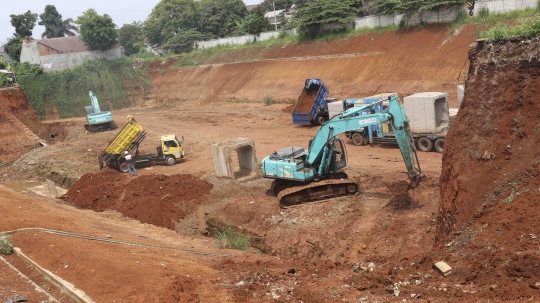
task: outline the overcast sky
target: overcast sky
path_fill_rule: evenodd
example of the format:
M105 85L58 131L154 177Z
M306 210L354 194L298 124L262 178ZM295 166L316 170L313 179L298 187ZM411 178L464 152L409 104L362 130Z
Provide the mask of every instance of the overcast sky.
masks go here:
M99 15L106 14L112 17L116 25L120 27L124 24L136 21L144 21L148 16L153 8L160 0L67 0L1 0L0 17L0 45L3 45L8 39L12 37L14 30L10 22L10 14L22 14L29 10L33 13L42 14L46 5L50 4L55 6L64 19L71 18L74 20L89 8L95 8ZM33 37L39 39L45 28L36 24L33 33ZM247 4L257 4L260 0L243 0Z

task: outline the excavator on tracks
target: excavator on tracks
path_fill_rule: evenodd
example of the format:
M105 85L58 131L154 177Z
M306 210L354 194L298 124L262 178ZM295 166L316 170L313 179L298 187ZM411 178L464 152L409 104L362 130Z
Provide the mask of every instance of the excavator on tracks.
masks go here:
M408 172L411 187L416 187L424 176L421 171L407 116L403 107L396 95L391 95L389 99L389 106L387 110L375 112L376 103L368 104L350 109L326 122L319 128L314 138L310 140L308 150L301 147L289 147L273 153L262 160L263 177L274 179L271 189L278 198L281 207L285 208L301 204L341 196L357 194L359 187L357 183L347 180L348 176L344 171L347 165L347 157L344 142L337 135L350 131L389 121L392 127Z

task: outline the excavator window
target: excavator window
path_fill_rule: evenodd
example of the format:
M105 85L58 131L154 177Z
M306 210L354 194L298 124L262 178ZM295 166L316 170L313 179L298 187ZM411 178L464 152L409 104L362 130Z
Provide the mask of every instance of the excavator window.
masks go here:
M347 162L345 149L344 148L342 139L336 138L333 140L334 152L332 156L333 158L330 165L330 170L334 172L339 171L345 167L346 167L346 162Z

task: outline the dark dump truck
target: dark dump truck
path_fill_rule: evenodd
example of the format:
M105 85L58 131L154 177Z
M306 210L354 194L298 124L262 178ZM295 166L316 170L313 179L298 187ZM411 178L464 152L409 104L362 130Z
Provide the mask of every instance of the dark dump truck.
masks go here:
M328 105L327 99L329 92L321 79L307 79L305 82L304 88L301 93L292 113L293 124L302 125L322 125L324 122L329 120Z

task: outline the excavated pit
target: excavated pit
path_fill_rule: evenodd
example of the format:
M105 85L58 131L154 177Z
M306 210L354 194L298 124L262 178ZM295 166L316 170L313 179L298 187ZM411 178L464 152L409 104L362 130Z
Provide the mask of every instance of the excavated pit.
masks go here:
M446 140L440 183L441 189L441 203L438 215L436 244L443 248L444 255L452 261L452 266L460 268L458 275L466 283L472 283L489 291L484 292L488 297L503 300L537 297L540 277L540 243L539 236L540 210L538 204L540 200L540 127L537 122L540 115L540 104L537 99L540 82L540 60L538 56L540 45L538 38L516 38L509 41L495 43L479 42L469 50L470 66L463 103Z

